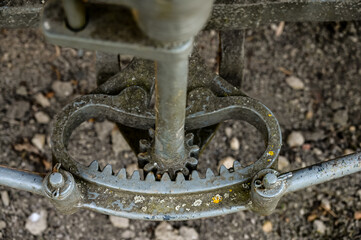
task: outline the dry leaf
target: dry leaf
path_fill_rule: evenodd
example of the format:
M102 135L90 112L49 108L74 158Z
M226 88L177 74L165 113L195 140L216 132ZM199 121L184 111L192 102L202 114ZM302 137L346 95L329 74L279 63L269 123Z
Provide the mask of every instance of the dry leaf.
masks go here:
M27 142L26 142L22 144L15 144L14 147L15 151L21 152L24 151L32 153L39 154L39 150L35 147L29 143Z
M312 214L307 217L307 221L310 222L314 221L318 216L316 214Z
M281 21L278 26L276 30L276 34L275 32L276 37L278 37L282 34L284 29L285 23L284 21Z
M288 70L287 69L283 67L279 67L279 70L285 74L286 75L291 75L294 73L292 71Z
M48 92L46 95L47 98L50 99L54 97L54 92L50 91L52 92Z

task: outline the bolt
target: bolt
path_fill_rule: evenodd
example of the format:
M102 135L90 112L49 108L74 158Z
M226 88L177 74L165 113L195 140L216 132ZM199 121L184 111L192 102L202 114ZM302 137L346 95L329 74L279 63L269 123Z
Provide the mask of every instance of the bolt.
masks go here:
M266 189L272 189L278 181L278 180L277 176L273 173L268 173L264 176L263 180L263 184Z
M62 174L58 172L54 172L56 173L52 173L49 177L49 183L54 189L58 189L64 186L64 178Z

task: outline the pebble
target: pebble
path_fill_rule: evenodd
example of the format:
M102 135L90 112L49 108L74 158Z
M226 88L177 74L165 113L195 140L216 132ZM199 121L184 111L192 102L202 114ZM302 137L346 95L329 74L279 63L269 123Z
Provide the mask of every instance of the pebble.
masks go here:
M0 221L0 230L7 228L6 227L6 222L2 221Z
M1 194L1 199L3 203L4 206L7 207L10 205L10 199L7 191L2 191Z
M28 218L26 222L25 227L31 234L36 235L40 235L46 230L47 226L47 214L46 210L40 210L40 212L35 212L31 214Z
M115 216L111 216L109 217L111 224L112 222L112 225L118 228L122 228L124 229L129 227L129 219Z
M278 161L278 168L280 171L284 170L288 168L290 164L289 160L285 157L283 156L279 156Z
M324 223L320 220L316 220L313 222L314 228L315 230L322 235L325 234L326 230L326 227Z
M73 91L73 87L71 83L69 82L56 81L52 84L52 88L55 93L56 96L61 98L65 98L71 95L72 95Z
M354 219L356 220L360 220L361 218L361 211L356 211L354 214Z
M104 142L109 136L111 132L114 127L114 123L111 122L106 120L107 121L100 122L96 122L95 125L95 130L100 141Z
M219 163L218 169L223 165L228 169L232 168L235 160L233 157L229 156L227 157L222 159Z
M21 86L17 88L16 93L18 95L23 96L27 96L28 94L27 90L25 86Z
M323 154L322 150L321 150L318 148L314 148L313 151L314 154L318 156L322 155Z
M50 101L41 93L39 93L35 95L35 101L40 105L45 108L45 107L49 107L50 105Z
M135 233L133 231L127 230L125 231L121 234L121 238L124 239L134 239L135 235Z
M179 231L181 236L185 239L188 240L198 240L199 238L199 236L197 232L194 228L190 228L188 227L182 226Z
M225 128L225 133L228 138L230 138L232 135L232 128L228 127Z
M176 240L184 240L183 237L179 236L173 229L173 228L169 223L165 222L162 222L156 227L155 232L155 239L158 240L171 240L169 239Z
M297 131L294 131L288 136L287 140L287 144L291 147L298 147L303 145L305 141L305 140L301 132Z
M262 230L266 233L267 233L271 232L273 227L271 222L269 221L265 221L265 222L262 227Z
M286 78L286 82L289 86L295 90L300 90L304 89L304 83L298 78L294 76L289 76L291 77Z
M126 171L128 176L132 176L132 175L135 170L139 170L139 168L137 163L132 163L134 164L131 164L126 167Z
M50 122L50 117L45 113L41 111L40 112L36 112L35 114L35 118L38 123L42 124L46 124Z
M321 200L321 207L327 211L330 211L331 209L331 205L328 199L324 198Z
M345 149L344 151L344 155L345 155L354 154L352 153L356 152L351 149Z
M347 110L340 110L336 111L336 112L333 117L333 122L340 125L342 127L343 127L347 126L348 118L348 114Z
M44 150L45 141L46 137L44 134L35 134L35 135L31 140L32 144L37 148L42 151Z
M111 132L112 145L112 149L116 156L117 155L123 151L130 151L131 149L130 147L120 132L117 128L114 128Z
M235 151L239 150L240 146L240 142L239 142L238 138L235 137L231 139L230 145L231 149Z

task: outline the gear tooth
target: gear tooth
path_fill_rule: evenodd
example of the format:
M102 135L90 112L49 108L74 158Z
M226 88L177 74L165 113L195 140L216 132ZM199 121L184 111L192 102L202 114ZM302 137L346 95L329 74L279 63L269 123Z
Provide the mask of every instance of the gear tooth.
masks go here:
M200 150L199 146L195 145L193 145L189 150L189 155L192 156L190 155L197 156L198 156Z
M236 171L236 169L241 169L242 167L239 161L234 161L233 166L233 167Z
M154 182L155 181L155 177L153 172L149 172L146 177L145 180L147 182Z
M194 170L195 171L192 171L191 175L191 179L194 180L199 180L200 178L198 171Z
M112 175L113 173L112 166L108 164L108 165L105 166L102 172L103 174L108 175Z
M155 170L155 166L157 166L153 163L149 163L145 165L143 169L147 172L151 172L154 168Z
M140 180L140 174L139 170L134 170L134 171L131 177L132 180Z
M183 183L185 180L184 174L182 172L178 172L176 178L176 182L179 183Z
M198 160L196 158L192 157L190 157L187 162L187 164L191 166L193 168L195 168L197 166L198 162Z
M181 171L184 176L188 176L189 174L189 169L185 167L185 169L184 167Z
M126 169L124 168L122 168L117 175L117 178L122 179L126 179L127 178Z
M141 152L146 152L147 150L150 146L150 145L149 141L145 139L141 139L139 142L140 153Z
M206 171L206 178L211 178L215 176L213 172L209 167Z
M99 165L98 161L94 160L89 166L89 168L88 166L89 170L94 171L99 171Z
M161 181L165 182L166 181L171 181L169 174L167 172L163 174L161 180Z
M188 146L192 146L193 144L194 134L193 133L190 133L186 134L185 139L187 145L188 143Z
M221 165L219 172L220 175L223 175L229 172L227 168L223 165Z

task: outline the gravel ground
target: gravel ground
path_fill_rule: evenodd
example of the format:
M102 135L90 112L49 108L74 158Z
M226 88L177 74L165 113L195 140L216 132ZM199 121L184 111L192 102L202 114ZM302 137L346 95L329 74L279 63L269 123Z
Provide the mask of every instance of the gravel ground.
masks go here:
M361 151L361 24L357 22L341 22L343 23L301 24L286 23L283 30L278 24L247 31L246 38L246 50L247 62L243 87L246 93L262 101L275 113L281 125L284 141L280 166L283 171L297 168L356 151ZM166 223L119 219L83 210L69 216L61 215L43 198L27 193L0 187L0 239L303 239L361 239L361 174L355 174L345 178L285 196L280 202L276 212L270 216L263 217L248 211L206 219ZM91 52L57 47L46 43L37 30L18 30L0 29L0 164L23 169L44 172L50 170L51 156L49 142L51 119L68 102L80 95L88 93L95 88L95 54ZM84 163L97 159L104 165L109 162L118 169L127 166L130 171L135 168L136 158L127 147L112 124L108 122L86 122L79 127L71 138L70 153ZM253 161L262 151L261 136L247 124L236 122L227 122L221 126L214 139L200 159L200 168L210 167L214 169L226 158L240 160L244 165ZM198 45L209 66L214 68L218 40L214 32L204 32L198 38Z

